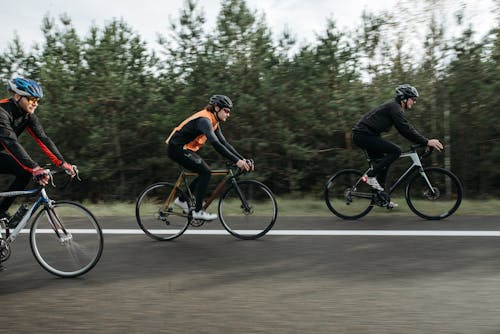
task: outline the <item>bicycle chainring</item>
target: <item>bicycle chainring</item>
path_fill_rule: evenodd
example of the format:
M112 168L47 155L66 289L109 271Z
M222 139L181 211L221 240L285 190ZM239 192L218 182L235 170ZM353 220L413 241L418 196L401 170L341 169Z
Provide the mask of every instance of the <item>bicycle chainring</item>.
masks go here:
M382 191L377 191L375 195L374 196L373 195L375 204L376 204L381 207L388 207L388 206L390 202L390 198L388 194Z
M197 219L191 219L190 221L190 225L194 227L201 227L206 222L205 220Z

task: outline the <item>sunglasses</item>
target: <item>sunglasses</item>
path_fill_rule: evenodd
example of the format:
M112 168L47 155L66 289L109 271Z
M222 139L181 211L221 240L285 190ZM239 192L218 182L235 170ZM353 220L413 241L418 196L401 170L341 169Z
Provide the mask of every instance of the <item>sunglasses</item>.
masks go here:
M222 108L223 111L227 114L229 114L231 110L228 108Z
M32 104L38 103L40 99L35 97L29 97L25 96L29 103Z

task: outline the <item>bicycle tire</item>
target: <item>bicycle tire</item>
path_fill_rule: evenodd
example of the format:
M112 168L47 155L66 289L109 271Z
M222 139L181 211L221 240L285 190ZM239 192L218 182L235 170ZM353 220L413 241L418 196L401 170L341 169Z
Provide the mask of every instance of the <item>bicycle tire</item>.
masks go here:
M274 225L277 219L278 209L277 203L273 193L268 187L259 181L251 180L237 180L237 187L233 184L225 190L219 200L218 211L220 220L224 228L231 234L239 239L248 240L258 239L267 233ZM247 205L243 204L239 194L240 190L244 197Z
M324 192L324 197L326 205L331 212L340 218L348 220L355 220L361 218L369 213L373 207L372 196L371 198L372 190L370 186L363 182L358 182L363 174L357 170L351 169L345 169L337 172L326 182ZM361 197L357 197L356 193L365 196L370 198Z
M422 218L429 220L440 220L448 217L454 213L459 207L461 203L463 195L463 188L460 181L457 176L448 170L438 167L431 167L423 169L434 189L434 195L430 190L426 181L420 173L413 175L406 186L405 195L407 203L410 208L414 213Z
M159 182L146 187L139 195L136 202L136 211L135 209L137 223L147 236L155 240L162 241L167 241L175 239L185 232L189 225L189 215L183 212L181 208L172 203L166 208L164 208L165 203L173 190L175 186L167 182ZM178 196L186 198L183 191L179 189L175 189L174 198Z
M62 277L76 277L84 274L91 270L100 259L103 249L103 238L102 231L97 221L91 212L80 204L69 201L60 201L54 203L52 207L44 207L36 216L33 222L30 233L30 245L35 258L44 269L53 274Z

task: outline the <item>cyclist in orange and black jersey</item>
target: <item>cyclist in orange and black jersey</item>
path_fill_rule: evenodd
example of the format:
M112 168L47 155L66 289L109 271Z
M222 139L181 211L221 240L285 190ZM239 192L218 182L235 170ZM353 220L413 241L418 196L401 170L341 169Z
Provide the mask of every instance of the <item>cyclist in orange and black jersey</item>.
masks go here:
M248 171L253 170L253 164L236 151L227 141L223 135L219 123L226 121L230 114L231 109L233 105L229 97L222 95L215 95L210 98L209 105L204 109L190 116L174 129L166 141L168 144L168 156L175 161L188 170L196 172L200 175L190 184L190 188L195 194L196 199L195 210L193 214L194 219L212 220L217 218L217 215L208 213L202 210L203 198L207 189L211 175L209 165L196 153L206 141L210 142L218 153L235 163L240 169ZM187 212L188 206L185 198L176 198L175 203Z
M12 174L16 177L9 187L7 191L22 190L27 186L32 177L36 178L40 184L44 185L48 183L49 177L45 169L41 168L29 155L19 142L18 137L25 130L32 136L40 148L51 160L56 165L64 169L73 177L75 173L71 164L66 162L54 143L45 133L37 117L34 113L38 105L38 100L44 96L40 85L33 80L21 78L14 78L8 82L8 89L12 94L12 98L0 100L0 174ZM7 212L15 197L7 197L0 204L0 217L10 218Z

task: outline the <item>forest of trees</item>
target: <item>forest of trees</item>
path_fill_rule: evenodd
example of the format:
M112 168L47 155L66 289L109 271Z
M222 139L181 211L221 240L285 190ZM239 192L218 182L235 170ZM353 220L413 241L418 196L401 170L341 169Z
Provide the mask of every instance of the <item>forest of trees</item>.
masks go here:
M498 24L485 35L478 37L474 27L467 22L466 11L456 13L456 25L462 29L457 37L447 33L448 25L441 21L439 1L420 1L421 13L411 13L420 20L399 22L391 12L363 13L361 26L341 30L333 19L325 19L325 30L317 33L316 40L307 45L299 44L287 30L279 34L270 30L263 15L249 9L245 0L223 0L215 28L209 30L197 0L187 0L168 30L160 34L156 52L122 20L115 19L103 27L92 26L83 37L74 28L70 17L43 17L44 42L27 49L16 35L6 49L0 51L0 80L5 81L16 75L32 78L42 83L45 95L37 111L46 131L56 143L67 160L79 166L83 180L70 195L82 201L133 200L141 189L153 181L170 180L178 173L178 167L167 158L165 139L173 128L190 114L203 108L212 94L224 94L230 96L235 106L230 118L222 127L225 137L244 155L255 159L257 168L252 176L264 182L280 195L321 195L326 178L339 168L366 166L364 155L351 142L351 128L364 113L379 104L393 98L395 85L408 82L418 88L421 98L407 116L419 131L428 137L441 139L447 148L441 153L433 154L431 163L448 167L463 181L466 197L500 197L500 30ZM214 167L222 167L224 160L207 144L201 152ZM40 164L46 161L28 135L20 139ZM411 145L393 129L387 136L405 149ZM406 166L396 161L393 171ZM0 97L8 97L6 89Z

